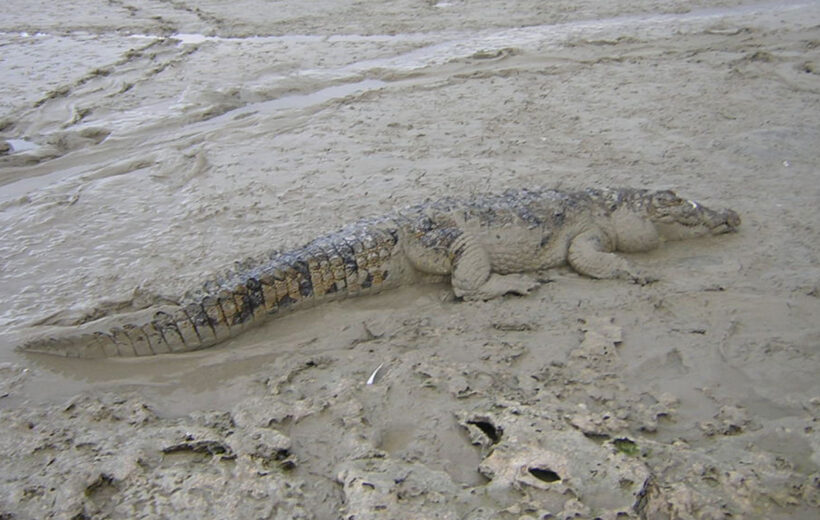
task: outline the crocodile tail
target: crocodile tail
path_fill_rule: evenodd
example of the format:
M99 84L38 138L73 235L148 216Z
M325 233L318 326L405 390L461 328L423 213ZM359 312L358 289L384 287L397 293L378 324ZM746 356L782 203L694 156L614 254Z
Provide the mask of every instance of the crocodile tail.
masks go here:
M82 328L61 329L22 345L19 350L82 358L129 357L191 351L206 348L232 337L274 315L362 293L372 293L397 285L401 280L400 273L392 273L389 261L396 253L397 231L383 223L377 224L359 223L327 237L318 239L295 251L274 256L269 261L235 274L228 280L210 281L198 293L179 306L154 307L126 315L113 316L90 323Z
M165 305L128 313L109 316L78 327L54 327L47 333L20 346L21 351L85 358L120 357L131 357L192 350L209 346L215 343L210 324L203 319L201 305L198 313L194 305L176 306Z

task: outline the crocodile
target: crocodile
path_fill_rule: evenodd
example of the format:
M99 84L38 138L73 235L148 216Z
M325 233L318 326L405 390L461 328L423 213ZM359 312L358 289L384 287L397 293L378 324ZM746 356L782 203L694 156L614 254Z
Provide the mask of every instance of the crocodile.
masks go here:
M408 207L380 217L361 220L290 252L273 254L264 261L243 267L230 276L212 279L172 304L157 305L134 312L111 316L34 339L20 347L23 351L89 358L120 356L140 356L191 351L206 348L233 337L272 316L347 297L372 293L413 283L450 281L454 295L463 300L487 300L511 293L525 295L540 284L534 273L567 264L576 272L595 279L624 279L640 283L651 281L616 252L634 253L652 250L665 241L734 232L740 224L740 216L730 209L714 210L670 192L628 188L588 189L576 191L549 189L521 189L469 198L446 198Z

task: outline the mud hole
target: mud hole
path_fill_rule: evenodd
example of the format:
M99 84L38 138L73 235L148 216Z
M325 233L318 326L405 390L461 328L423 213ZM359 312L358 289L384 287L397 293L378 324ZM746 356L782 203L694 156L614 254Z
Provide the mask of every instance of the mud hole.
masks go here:
M0 325L0 518L438 518L442 519L695 518L816 518L820 507L819 231L817 170L820 115L820 9L815 2L542 2L522 0L489 3L400 0L382 3L136 0L103 2L6 2L0 28ZM456 302L445 285L412 287L292 314L204 352L134 360L75 361L17 353L13 348L42 323L62 323L177 295L235 261L300 244L359 218L432 197L533 185L576 187L611 185L671 188L710 205L733 207L744 219L739 234L678 244L631 259L660 280L647 286L585 279L559 269L533 295L488 302Z

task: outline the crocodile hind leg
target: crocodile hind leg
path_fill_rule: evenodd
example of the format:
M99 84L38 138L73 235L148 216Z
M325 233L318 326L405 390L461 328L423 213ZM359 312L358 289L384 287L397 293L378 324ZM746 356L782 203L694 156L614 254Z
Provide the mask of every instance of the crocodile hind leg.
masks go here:
M525 295L540 285L532 276L521 274L511 274L503 275L492 272L492 266L489 254L476 238L468 234L463 234L454 241L450 249L452 261L452 277L451 282L455 295L465 300L488 300L510 293Z

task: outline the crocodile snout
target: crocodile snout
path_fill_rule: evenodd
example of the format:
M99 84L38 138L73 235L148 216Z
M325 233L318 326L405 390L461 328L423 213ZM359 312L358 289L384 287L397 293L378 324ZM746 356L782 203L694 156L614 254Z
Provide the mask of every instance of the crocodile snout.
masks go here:
M736 212L730 209L727 209L719 213L719 218L715 226L712 227L712 234L719 234L736 231L741 223L741 218Z

